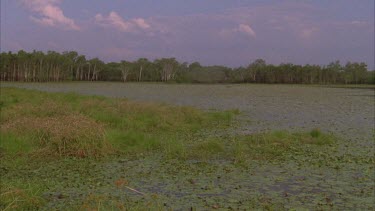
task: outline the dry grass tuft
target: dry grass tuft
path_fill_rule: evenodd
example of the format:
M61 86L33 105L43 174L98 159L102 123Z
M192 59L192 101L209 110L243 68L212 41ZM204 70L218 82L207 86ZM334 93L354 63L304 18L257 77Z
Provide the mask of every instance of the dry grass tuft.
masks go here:
M26 116L41 117L49 117L53 116L55 117L68 115L72 113L72 111L69 106L68 108L67 106L60 103L55 102L51 100L46 100L40 104L36 105L31 103L18 103L11 106L7 108L2 110L1 121L5 121Z
M48 117L50 116L40 117L21 117L8 121L1 125L1 132L12 132L21 135L31 135L32 141L40 147L41 151L52 154L56 154L62 156L74 156L78 157L97 156L102 155L110 150L110 146L105 139L105 131L103 125L96 122L80 114L68 114L70 115Z
M38 191L37 191L30 189L24 189L18 188L11 186L2 184L1 190L0 193L0 210L34 210L41 206L44 202L42 198L38 196Z

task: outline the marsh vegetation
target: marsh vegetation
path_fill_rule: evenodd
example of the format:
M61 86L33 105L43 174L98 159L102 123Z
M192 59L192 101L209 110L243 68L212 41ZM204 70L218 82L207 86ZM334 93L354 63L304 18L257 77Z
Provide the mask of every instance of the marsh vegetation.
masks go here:
M375 210L375 117L374 0L350 1L269 1L222 1L212 0L177 1L173 0L155 1L128 0L91 1L77 0L0 0L0 211L21 210L103 211L110 210L276 210Z
M244 93L251 94L251 102L263 99L246 89L258 90L256 86L245 87L199 86L198 90L205 89L207 94L217 99L216 93L220 93L222 105L211 106L198 104L204 102L191 97L189 106L163 104L169 100L180 104L181 88L186 90L188 86L166 85L175 87L166 93L161 85L142 85L100 84L101 90L105 92L106 87L116 91L121 87L123 93L140 91L141 85L152 96L147 86L166 97L160 102L151 102L134 96L148 96L138 94L128 95L132 100L128 100L119 95L112 98L95 95L95 84L3 84L1 91L1 169L1 200L0 205L2 209L67 209L71 210L104 209L191 209L224 209L252 208L273 210L306 208L311 209L372 209L374 172L373 139L371 120L365 118L375 114L370 113L371 99L358 93L367 94L372 90L355 89L345 90L345 94L358 94L363 111L355 111L347 116L338 114L331 117L344 119L350 116L356 120L352 123L331 125L331 129L323 126L332 123L318 115L319 123L306 122L299 127L287 125L288 131L279 125L285 125L284 116L274 116L272 128L263 127L269 123L269 115L252 115L251 110L257 113L260 108L239 100L237 104L224 105L230 92L236 91L240 100ZM320 104L336 98L332 93L342 93L342 89L314 87L275 87L285 104L290 100L298 103L308 112L310 107L304 107L302 98L292 99L293 92L299 93L299 89L320 93ZM70 93L50 93L3 86L19 86L42 89L47 86L49 91L66 91ZM79 85L79 91L91 90L91 96L72 93ZM269 112L273 112L270 102L262 100ZM268 93L266 86L261 86L263 96ZM301 115L297 109L293 118L300 119ZM342 102L339 109L349 112ZM356 103L350 102L350 108L356 108ZM195 103L204 110L191 107ZM344 125L354 128L342 134L347 129ZM312 111L317 109L308 102ZM173 97L171 90L179 94ZM194 93L195 86L188 88Z

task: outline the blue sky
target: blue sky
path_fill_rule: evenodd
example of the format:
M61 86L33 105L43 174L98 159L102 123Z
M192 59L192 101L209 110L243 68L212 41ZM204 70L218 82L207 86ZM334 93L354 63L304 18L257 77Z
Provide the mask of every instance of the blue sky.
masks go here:
M366 62L370 68L374 69L374 0L367 0L293 1L259 0L255 1L235 0L113 0L103 1L91 0L1 0L1 51L35 50L50 50L61 51L74 50L86 55L90 58L97 57L106 61L133 60L142 57L153 59L163 57L174 57L181 61L198 61L206 65L218 64L234 67L248 64L258 58L263 58L269 63L277 64L290 62L298 64L327 64L333 60Z

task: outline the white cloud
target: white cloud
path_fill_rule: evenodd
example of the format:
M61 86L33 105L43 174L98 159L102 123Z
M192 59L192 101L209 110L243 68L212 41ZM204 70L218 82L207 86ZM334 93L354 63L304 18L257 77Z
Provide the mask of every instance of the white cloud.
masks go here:
M145 20L141 18L138 18L133 20L135 24L139 27L143 29L147 29L151 27L150 26L149 24L145 22Z
M134 32L141 29L144 30L148 29L151 27L144 19L140 18L132 19L128 21L124 19L119 15L116 12L112 11L112 13L111 11L107 17L106 17L101 14L97 14L95 17L95 23L104 27L112 27L120 31L127 32Z
M62 10L58 5L62 1L60 0L23 0L22 3L30 10L35 13L36 13L36 16L31 16L30 19L37 23L45 26L58 27L69 30L80 30L80 27L76 24L74 20L65 16Z
M239 24L238 26L234 28L224 29L219 32L219 34L222 38L231 39L237 34L243 34L247 36L252 38L256 38L256 34L254 30L249 26L251 25L243 24Z
M246 34L252 37L256 37L256 34L254 30L248 25L244 24L240 24L237 29L238 32L241 32Z

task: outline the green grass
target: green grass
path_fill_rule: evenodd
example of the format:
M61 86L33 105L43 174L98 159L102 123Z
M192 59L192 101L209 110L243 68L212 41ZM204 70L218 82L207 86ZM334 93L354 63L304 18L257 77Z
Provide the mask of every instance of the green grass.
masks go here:
M328 147L334 146L336 142L336 138L332 135L322 133L319 129L314 129L308 132L299 132L277 131L265 133L256 134L245 136L236 137L234 151L236 162L241 162L249 160L265 160L282 159L286 155L294 154L298 154L306 150L319 150L319 148L323 146Z
M314 150L319 151L320 147L333 148L336 146L336 137L330 134L323 133L318 129L313 129L313 130L305 132L271 131L273 132L258 133L246 135L240 135L232 137L220 138L214 138L198 139L191 143L184 143L188 146L189 150L181 154L180 158L185 159L190 159L206 161L215 159L230 160L234 161L236 163L241 163L255 160L270 161L287 158L289 156L287 155L300 154L301 152Z
M192 144L192 145L186 156L187 159L200 160L207 161L207 160L227 158L229 154L226 149L223 140L212 138L210 138L206 140L199 140Z
M2 88L1 99L1 154L12 156L26 153L44 156L54 156L97 157L115 154L145 154L151 152L164 152L169 153L172 145L180 139L185 139L200 130L214 127L219 125L228 126L237 111L211 112L205 112L189 107L178 107L149 103L137 103L122 99L115 99L93 96L82 96L70 93L66 94L48 93L11 88Z
M163 173L163 177L171 177L180 171L189 171L184 169L190 161L201 161L194 171L201 172L212 161L216 161L244 165L253 162L271 162L295 157L302 158L318 157L320 149L324 148L327 152L336 142L336 138L317 129L299 132L276 131L272 132L226 137L219 137L207 135L211 129L220 130L231 126L233 117L240 113L239 110L206 112L189 107L180 107L149 103L137 103L122 99L116 99L94 96L83 96L71 93L49 93L12 88L2 88L0 98L1 113L0 120L1 125L0 132L0 176L2 176L0 194L0 210L32 210L41 208L50 202L43 194L49 191L56 193L72 189L78 192L84 187L90 190L97 188L104 188L104 190L116 190L112 180L131 174L131 172L114 172L117 176L104 172L112 170L106 167L107 163L114 167L123 165L121 160L141 161L140 165L144 164L142 158L154 165L154 158L160 159L160 166L152 169ZM111 197L107 194L84 192L75 205L69 205L72 210L127 209L146 210L150 207L164 207L150 196L141 203ZM54 196L55 203L59 202L59 197ZM144 169L140 168L139 174L143 174ZM64 207L68 204L59 204Z
M0 208L5 211L6 210L36 210L42 206L45 202L41 195L41 188L32 184L28 183L16 184L7 184L1 183L0 202Z
M335 138L316 129L309 132L292 133L284 131L280 131L227 138L209 138L195 135L201 130L208 130L213 127L221 128L230 126L233 116L240 112L237 110L216 112L205 112L189 107L179 107L148 103L137 103L122 99L115 99L93 96L83 96L75 94L48 93L11 88L2 88L1 99L1 133L0 152L2 157L12 157L20 155L31 155L44 157L99 157L111 155L146 155L150 153L160 153L169 158L187 159L191 158L198 159L224 158L234 156L236 160L247 159L269 159L277 157L306 145L328 145L334 143Z
M30 153L35 147L28 139L28 137L26 137L20 136L10 132L6 133L1 133L0 136L0 147L0 157L2 157L6 154L4 153L11 154L26 153Z

